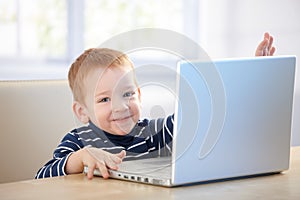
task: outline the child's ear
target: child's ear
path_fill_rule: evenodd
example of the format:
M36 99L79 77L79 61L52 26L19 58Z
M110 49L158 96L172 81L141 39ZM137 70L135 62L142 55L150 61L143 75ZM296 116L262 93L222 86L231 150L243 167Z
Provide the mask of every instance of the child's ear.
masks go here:
M138 90L138 96L140 103L141 101L141 93L140 88L136 89Z
M142 105L141 92L140 88L137 89L138 93L138 98L140 111L142 109Z
M87 124L89 122L89 118L88 113L85 107L80 103L76 101L74 101L73 104L72 109L73 107L73 111L78 119L80 121L85 124Z

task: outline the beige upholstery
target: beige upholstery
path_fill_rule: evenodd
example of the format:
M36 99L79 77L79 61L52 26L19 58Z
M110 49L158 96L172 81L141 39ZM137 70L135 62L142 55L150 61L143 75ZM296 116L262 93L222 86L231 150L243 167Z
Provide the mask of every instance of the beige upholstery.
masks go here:
M1 148L0 155L1 160L0 173L0 183L28 179L33 179L37 171L44 163L50 159L55 148L64 135L78 124L73 115L71 110L72 102L72 96L66 80L54 80L48 81L44 80L42 81L0 81L0 122L1 140L0 144Z

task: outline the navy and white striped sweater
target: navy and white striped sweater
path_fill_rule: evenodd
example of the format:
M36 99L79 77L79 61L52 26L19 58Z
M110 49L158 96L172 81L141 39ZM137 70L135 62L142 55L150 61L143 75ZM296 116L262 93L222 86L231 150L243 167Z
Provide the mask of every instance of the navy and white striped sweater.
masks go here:
M170 117L151 120L144 119L143 121L139 121L130 133L124 136L114 135L105 132L97 127L91 122L87 125L73 130L66 135L55 150L52 159L45 164L37 173L35 179L66 175L65 169L66 161L71 154L85 147L96 147L112 153L118 153L122 150L126 150L126 156L124 160L140 159L145 158L161 156L169 156L172 151L173 125L174 115L168 116Z

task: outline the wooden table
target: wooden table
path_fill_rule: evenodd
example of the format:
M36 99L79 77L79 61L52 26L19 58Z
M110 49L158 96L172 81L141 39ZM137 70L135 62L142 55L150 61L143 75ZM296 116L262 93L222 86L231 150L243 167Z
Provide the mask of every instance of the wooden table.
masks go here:
M289 170L280 174L250 178L210 183L206 184L201 184L171 188L167 188L111 179L105 180L99 177L89 180L82 174L51 178L40 180L32 180L0 184L0 199L6 200L13 199L37 199L41 200L56 199L73 199L71 200L82 199L90 200L97 199L140 199L144 200L149 199L222 199L249 199L253 200L264 199L279 199L300 200L300 147L293 147L291 150L291 164Z

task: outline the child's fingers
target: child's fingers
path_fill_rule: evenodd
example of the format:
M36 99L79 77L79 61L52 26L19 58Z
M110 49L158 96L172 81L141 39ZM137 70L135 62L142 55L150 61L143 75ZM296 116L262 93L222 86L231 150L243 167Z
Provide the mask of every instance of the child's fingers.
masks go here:
M101 162L97 162L97 166L99 170L100 171L103 178L105 179L109 178L109 174L108 170L106 166L106 163L103 161L99 161Z
M125 157L126 153L123 149L120 153L116 154L110 154L105 161L105 162L108 168L109 167L110 169L117 170L118 170L118 165L123 161L121 160Z
M275 50L275 48L273 46L273 42L274 38L267 32L264 33L264 38L263 40L258 46L255 53L255 56L272 56L274 54Z
M264 55L272 56L274 53L276 49L273 47L273 42L274 40L273 35L272 37L269 33L265 33L264 39L267 39L268 43L267 44L267 51L265 51Z
M109 168L116 170L118 169L118 165L122 162L122 158L118 157L120 156L114 155L110 155L109 159L106 160L106 163Z
M96 169L96 165L90 165L89 167L88 165L88 170L87 175L88 179L92 179L94 174L94 170Z
M273 44L273 37L271 36L270 35L269 40L269 41L268 47L269 53L271 49Z
M273 56L276 49L274 48L276 47L272 47L270 51L270 56Z
M97 163L96 165L99 170L100 171L103 178L109 178L109 173L108 169L118 170L118 164L120 164L121 163L123 158L126 156L126 152L123 150L119 153L118 154L114 154L107 152L104 151L100 149L92 148L88 148L87 150L92 157L96 162ZM95 165L91 170L89 166L88 177L90 180L93 176L93 173L95 169Z
M125 156L126 156L126 154L125 150L122 150L120 153L116 154L112 154L111 153L110 158L114 163L115 164L120 164Z
M255 55L256 56L263 56L265 52L265 51L268 41L269 40L265 39L258 45Z
M119 158L123 159L126 155L126 151L124 150L123 149L120 153L116 154Z
M108 161L107 159L105 163L108 168L114 170L118 170L118 164L120 163L116 163L113 159L108 159Z
M264 39L268 39L269 41L270 35L268 32L265 32L264 35Z

